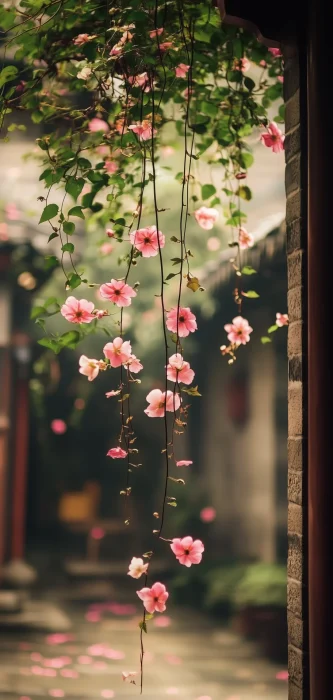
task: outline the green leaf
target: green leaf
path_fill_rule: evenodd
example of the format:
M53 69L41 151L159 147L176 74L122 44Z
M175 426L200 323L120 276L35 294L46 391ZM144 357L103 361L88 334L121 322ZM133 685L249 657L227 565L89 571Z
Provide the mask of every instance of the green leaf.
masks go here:
M249 168L253 163L254 162L254 158L253 155L247 152L242 152L240 156L240 162L241 166L245 169Z
M18 68L14 66L7 66L1 70L0 75L0 88L6 83L12 80L17 76L18 72Z
M173 242L179 242L179 239L175 236L173 236L169 239Z
M60 352L61 347L60 347L58 342L57 341L50 338L43 338L39 340L38 339L38 344L42 346L52 350L57 354Z
M65 188L66 192L72 196L74 200L78 200L77 199L81 192L84 186L85 182L86 181L82 178L78 178L78 179L73 176L70 176L67 181L66 184Z
M33 320L41 316L46 314L47 312L46 308L43 306L36 306L32 308L30 314L30 319Z
M196 277L191 277L188 281L186 286L194 292L196 292L201 286L199 279Z
M173 343L177 343L177 334L175 333L171 333L169 336Z
M178 273L169 273L165 279L167 281L173 278L178 275L180 274Z
M81 285L81 283L82 281L80 276L76 273L72 273L69 277L68 280L68 284L70 288L70 289L74 289Z
M45 259L45 270L48 270L58 266L59 262L56 256L52 255L53 256L46 256Z
M206 184L202 186L201 190L201 194L202 200L206 200L215 194L216 194L216 189L213 185L209 184Z
M49 242L55 238L59 237L59 234L57 232L53 232L53 234L52 232L48 238L48 242Z
M203 396L199 393L198 389L198 385L194 387L186 388L182 388L182 391L192 396Z
M147 627L145 622L144 621L140 621L142 622L139 622L139 628L145 632L146 634L147 632Z
M265 336L261 337L261 343L263 344L267 344L272 342L272 341L268 336Z
M255 83L251 78L247 77L244 80L244 84L246 88L250 91L252 91L255 87Z
M253 267L249 266L245 266L241 269L241 273L245 275L250 275L257 274L257 272Z
M78 206L75 206L70 209L68 213L69 216L75 216L80 218L84 220L85 216L82 210L82 207Z
M245 186L241 185L236 193L238 195L243 199L247 201L250 201L252 198L252 194L251 189L247 186Z
M71 222L67 221L64 221L63 225L63 229L64 231L67 235L71 235L74 233L75 229L75 224Z
M81 338L80 333L77 331L73 331L73 330L65 333L61 335L59 339L59 343L61 347L68 347L71 349L75 349Z
M71 254L74 252L75 248L73 244L71 243L67 243L63 245L61 249L62 249L63 252L67 252Z
M245 298L250 298L254 299L255 298L259 298L259 294L255 291L254 290L250 290L246 292L242 292L242 296L247 297Z
M58 213L59 209L58 205L53 203L46 206L43 211L41 217L38 223L42 223L50 220L55 217Z
M272 333L276 331L279 327L275 324L271 326L268 329L268 333Z

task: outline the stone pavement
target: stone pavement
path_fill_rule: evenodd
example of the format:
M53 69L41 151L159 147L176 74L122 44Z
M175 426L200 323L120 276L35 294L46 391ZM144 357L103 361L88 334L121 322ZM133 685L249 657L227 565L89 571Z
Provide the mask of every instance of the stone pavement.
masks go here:
M140 608L127 603L134 600L136 594L126 595L125 601L114 597L111 602L89 603L70 601L58 591L58 604L62 605L72 624L70 631L48 635L37 631L0 629L0 700L47 700L64 697L68 700L98 700L102 698L131 699L139 696L139 687L122 681L121 672L139 669L139 634L138 623ZM287 700L287 686L285 668L270 663L259 656L255 646L220 626L214 626L212 620L199 613L168 607L167 614L150 621L145 641L146 658L144 668L144 687L143 698L158 700L173 697L183 700ZM168 625L162 628L161 619Z

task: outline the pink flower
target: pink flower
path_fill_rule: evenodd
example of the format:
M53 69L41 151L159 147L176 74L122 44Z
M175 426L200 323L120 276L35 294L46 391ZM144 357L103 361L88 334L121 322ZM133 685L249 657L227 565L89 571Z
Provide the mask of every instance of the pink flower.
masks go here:
M97 319L100 319L108 315L108 312L104 310L101 310L95 309L94 314Z
M171 391L163 392L159 389L154 389L147 395L146 399L149 405L144 411L148 416L153 418L158 417L163 417L165 414L165 410L172 412L180 407L181 400L178 394Z
M216 517L216 512L215 508L211 507L206 507L201 510L200 515L202 522L208 523L214 521Z
M282 53L280 49L281 48L276 48L270 47L272 48L268 48L268 51L275 57L282 57Z
M187 337L190 332L195 332L197 329L196 317L191 311L189 307L172 308L167 314L166 325L169 330L174 333L178 333L179 337Z
M267 128L269 133L262 134L261 139L262 142L266 147L271 148L274 153L277 153L284 150L284 143L285 137L280 130L274 121L269 124Z
M97 376L101 368L101 362L95 359L89 358L83 355L79 359L79 372L83 375L88 377L88 381L93 381Z
M115 127L116 131L120 134L122 134L127 132L126 122L125 118L118 118L115 122Z
M254 244L254 239L252 234L248 233L246 229L244 227L240 227L238 240L240 249L246 249L252 247Z
M236 316L233 320L231 324L226 324L224 327L228 334L228 339L232 343L239 345L241 344L245 345L246 343L250 341L250 333L254 330L250 326L247 320L240 316Z
M267 67L267 62L265 60L261 60L259 63L260 66L264 68Z
M105 535L105 531L103 528L99 527L93 527L90 533L91 538L98 541L99 540L103 539Z
M160 612L161 613L167 609L165 604L169 596L169 594L166 589L165 585L157 581L151 588L145 587L138 591L137 592L138 597L143 601L144 606L148 613Z
M89 123L88 127L91 132L108 132L109 130L109 126L106 121L103 120L99 118L95 117Z
M90 323L94 318L92 313L94 309L94 304L84 299L79 300L72 296L69 296L61 308L61 313L67 321L74 323Z
M112 56L119 56L121 53L123 49L122 45L120 44L116 44L111 50L109 55Z
M173 42L171 41L167 41L160 44L159 43L159 47L161 51L165 51L169 49L173 46Z
M176 353L169 358L169 363L167 366L167 377L170 381L177 382L181 382L188 385L191 384L195 375L194 371L190 368L190 364L184 361L182 355Z
M114 174L118 169L118 165L116 162L109 159L107 159L104 164L104 167L107 173L110 174Z
M133 125L133 124L128 126L128 129L132 130L139 138L140 141L145 141L151 139L153 135L155 136L158 130L152 128L152 123L147 120L143 120L143 121Z
M213 236L213 237L208 238L207 243L207 249L210 251L217 251L220 247L221 246L221 242L218 238Z
M58 698L62 697L61 698L65 696L65 692L61 689L50 689L49 691L49 695L52 697Z
M101 691L101 697L105 699L115 698L115 694L113 690L112 690L105 689Z
M173 539L170 547L179 562L185 566L189 567L193 564L199 564L202 559L202 554L204 550L204 546L201 540L193 540L193 537L188 536L182 539L178 538Z
M168 146L164 146L161 148L161 152L163 156L164 157L168 157L174 154L174 148L171 146L166 145Z
M289 324L289 321L288 314L286 314L276 313L276 325L280 327L285 326Z
M107 452L107 456L111 457L113 459L122 459L126 457L128 453L120 447L114 447L116 448L112 448Z
M277 78L278 82L283 83L284 83L284 76L279 75Z
M149 564L150 563L144 563L142 558L139 558L133 557L130 563L129 568L128 575L136 579L140 578L143 574L146 574Z
M116 232L111 229L107 229L106 231L106 235L110 238L114 238L116 234L114 233Z
M137 674L137 672L129 671L130 672L124 671L122 673L122 677L123 681L128 681L131 683L135 684L135 680L134 679Z
M103 349L103 352L106 358L109 359L111 367L119 367L123 364L127 362L130 358L132 354L132 350L130 341L123 341L123 339L117 336L113 341L106 344Z
M134 289L123 281L119 280L111 279L111 283L106 283L101 286L99 291L102 298L115 303L119 307L128 307L131 303L131 298L136 297L137 294Z
M148 227L136 230L130 233L130 240L137 250L141 252L143 257L152 257L157 255L159 251L159 244L162 249L165 245L165 235L160 231L157 232L156 226L150 226Z
M189 460L180 460L176 461L176 466L178 467L187 466L185 467L192 465L193 463L193 461Z
M175 69L175 71L176 77L181 78L186 78L188 72L190 68L190 66L183 63L180 63Z
M139 359L134 355L131 355L130 360L126 365L128 367L129 371L135 374L139 372L143 369L143 366Z
M5 205L5 213L8 220L12 220L13 221L18 220L20 215L17 207L15 203L11 203L11 202Z
M94 35L90 35L86 33L82 33L84 34L79 34L73 41L74 45L79 46L81 46L95 38L95 36Z
M116 396L120 394L120 389L116 390L112 390L108 392L106 392L106 398L108 398Z
M155 38L163 33L164 29L165 28L159 28L151 31L149 33L150 38Z
M113 245L107 241L100 246L100 253L101 251L102 255L106 255L110 254L113 250Z
M61 419L54 419L51 423L51 428L54 434L60 435L64 434L67 430L67 426L65 422Z
M250 68L250 61L245 57L239 59L235 59L233 66L233 69L236 70L244 72L248 71Z
M215 224L219 216L219 214L217 210L213 208L210 208L203 206L195 211L194 214L196 220L201 227L206 230L211 230Z
M167 616L163 616L163 617L154 618L153 623L156 627L164 628L170 626L171 624L171 618Z
M145 72L140 74L132 76L129 76L127 80L133 87L142 87L144 92L150 92L149 76L147 72Z
M288 671L287 670L283 670L278 672L277 672L275 677L276 677L277 680L287 681L289 677Z

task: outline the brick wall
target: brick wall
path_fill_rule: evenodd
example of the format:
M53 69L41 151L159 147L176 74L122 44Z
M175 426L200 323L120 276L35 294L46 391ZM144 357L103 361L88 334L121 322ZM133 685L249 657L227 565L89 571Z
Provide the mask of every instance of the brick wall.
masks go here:
M307 349L306 308L306 126L305 79L303 84L302 62L295 49L288 48L284 51L285 66L286 139L285 143L286 169L285 181L287 200L286 211L287 231L288 279L288 310L290 322L288 334L289 379L288 394L288 535L289 541L288 564L288 621L289 643L289 700L309 700L308 677L307 542L307 410L306 363Z

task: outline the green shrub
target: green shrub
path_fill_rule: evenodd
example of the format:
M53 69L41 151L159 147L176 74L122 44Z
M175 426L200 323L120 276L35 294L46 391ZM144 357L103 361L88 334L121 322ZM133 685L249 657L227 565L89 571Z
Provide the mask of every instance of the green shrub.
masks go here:
M269 606L276 607L286 607L287 585L287 576L285 567L280 565L272 564L258 563L247 567L244 575L235 587L231 597L236 608Z

